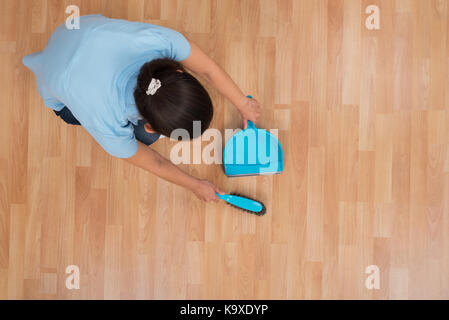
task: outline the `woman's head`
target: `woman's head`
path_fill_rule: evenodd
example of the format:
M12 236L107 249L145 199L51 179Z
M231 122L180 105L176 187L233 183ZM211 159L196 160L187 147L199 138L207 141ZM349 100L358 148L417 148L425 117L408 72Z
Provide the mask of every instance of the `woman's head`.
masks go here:
M193 121L201 121L201 134L209 127L213 114L213 109L212 102L208 93L198 80L188 73L185 70L181 64L173 59L164 58L150 61L144 64L140 69L134 94L135 101L140 114L149 124L154 131L169 137L173 130L180 128L187 130L192 138L196 138L193 134ZM161 85L153 95L147 94L147 90L152 78L158 79Z

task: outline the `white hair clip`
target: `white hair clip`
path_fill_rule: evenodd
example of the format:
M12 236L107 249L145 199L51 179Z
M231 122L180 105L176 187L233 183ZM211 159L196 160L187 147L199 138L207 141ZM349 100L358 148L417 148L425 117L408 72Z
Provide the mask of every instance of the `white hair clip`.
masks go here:
M154 95L159 88L161 87L161 83L159 79L152 78L151 82L150 83L146 92L147 95Z

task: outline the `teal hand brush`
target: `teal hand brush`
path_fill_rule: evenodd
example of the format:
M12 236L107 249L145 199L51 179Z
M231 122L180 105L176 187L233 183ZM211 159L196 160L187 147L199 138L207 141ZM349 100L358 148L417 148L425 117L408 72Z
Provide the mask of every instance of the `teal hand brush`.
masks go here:
M266 214L266 208L263 203L249 198L245 196L239 195L234 193L221 195L216 193L220 199L225 201L229 204L237 208L256 215L260 216Z

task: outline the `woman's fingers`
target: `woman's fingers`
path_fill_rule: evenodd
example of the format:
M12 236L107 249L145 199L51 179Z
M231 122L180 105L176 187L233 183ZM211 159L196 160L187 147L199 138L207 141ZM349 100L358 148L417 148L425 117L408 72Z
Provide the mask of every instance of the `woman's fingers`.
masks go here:
M215 191L221 195L224 195L225 193L225 192L221 190L221 189L216 186L215 187Z
M195 194L200 200L208 202L212 201L216 202L221 199L218 197L217 193L222 195L226 193L225 192L209 181L205 180L201 180L199 185L197 186L199 187L192 190Z

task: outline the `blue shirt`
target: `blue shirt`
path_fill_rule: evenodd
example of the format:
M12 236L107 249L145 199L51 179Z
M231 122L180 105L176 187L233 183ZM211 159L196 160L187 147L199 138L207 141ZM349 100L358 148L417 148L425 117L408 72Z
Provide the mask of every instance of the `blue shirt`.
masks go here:
M68 30L64 23L53 32L44 50L24 57L23 62L35 75L38 90L46 106L59 112L66 105L76 118L101 146L107 152L115 157L128 158L137 152L137 142L135 138L132 123L137 124L137 119L142 119L136 107L133 95L140 67L146 62L165 57L180 61L188 58L191 49L189 43L182 34L172 29L156 25L109 18L98 15L80 16L80 29Z

